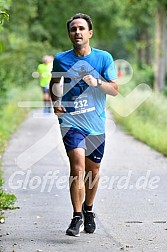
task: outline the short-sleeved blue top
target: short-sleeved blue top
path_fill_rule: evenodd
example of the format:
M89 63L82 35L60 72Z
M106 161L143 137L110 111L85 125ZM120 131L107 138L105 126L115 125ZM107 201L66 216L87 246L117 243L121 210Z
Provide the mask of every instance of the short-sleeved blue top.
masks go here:
M64 76L64 82L63 91L62 104L66 109L67 112L62 116L59 117L60 127L70 127L82 129L89 134L94 135L99 135L105 133L105 112L106 94L98 88L89 86L82 79L84 75L89 74L96 78L100 78L107 81L116 79L116 73L114 61L112 56L107 52L99 49L91 48L91 53L86 56L76 56L73 49L65 52L61 52L57 54L54 59L52 73L52 77L56 76L59 77Z

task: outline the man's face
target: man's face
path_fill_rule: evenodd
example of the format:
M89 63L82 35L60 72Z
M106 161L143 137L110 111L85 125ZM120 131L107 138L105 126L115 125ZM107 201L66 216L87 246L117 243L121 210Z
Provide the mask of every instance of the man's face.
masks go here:
M91 29L90 31L87 23L85 19L80 18L72 21L69 28L69 37L75 48L76 47L80 47L85 45L89 43L89 40L92 36L93 32Z

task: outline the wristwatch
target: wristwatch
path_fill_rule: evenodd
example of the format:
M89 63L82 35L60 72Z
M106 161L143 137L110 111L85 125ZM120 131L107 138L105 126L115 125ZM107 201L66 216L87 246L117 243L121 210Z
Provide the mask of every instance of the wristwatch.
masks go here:
M57 100L52 102L54 108L57 107L61 106L61 100L59 99Z
M98 78L97 79L97 86L95 87L100 87L102 84L102 80Z

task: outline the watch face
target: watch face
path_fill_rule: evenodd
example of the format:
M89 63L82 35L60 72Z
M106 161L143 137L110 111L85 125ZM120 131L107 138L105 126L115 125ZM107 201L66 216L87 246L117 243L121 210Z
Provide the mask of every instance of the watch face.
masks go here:
M102 80L100 79L98 79L98 85L101 85L102 84Z

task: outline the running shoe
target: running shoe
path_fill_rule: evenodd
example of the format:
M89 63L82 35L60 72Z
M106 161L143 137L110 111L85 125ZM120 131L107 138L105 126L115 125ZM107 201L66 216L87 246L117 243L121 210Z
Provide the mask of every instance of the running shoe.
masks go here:
M80 236L80 232L84 230L84 227L82 218L79 216L75 216L71 221L71 222L67 230L66 229L66 234L72 236L78 236L76 237Z
M89 233L93 233L95 231L96 227L95 220L94 222L95 216L95 214L91 211L86 211L84 210L84 206L82 206L82 210L84 218L84 228L85 232Z

